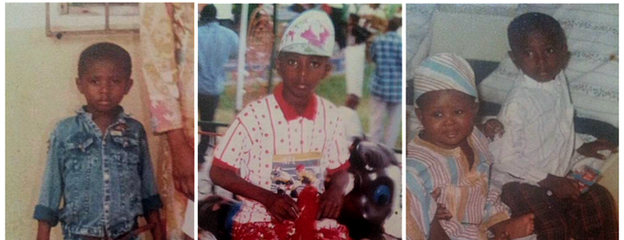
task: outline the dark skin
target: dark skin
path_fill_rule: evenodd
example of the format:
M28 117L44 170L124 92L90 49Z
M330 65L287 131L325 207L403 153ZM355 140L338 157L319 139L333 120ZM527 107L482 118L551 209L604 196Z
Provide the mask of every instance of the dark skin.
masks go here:
M344 197L346 193L346 188L349 179L348 174L346 170L342 170L337 172L332 175L330 181L329 188L322 193L320 197L320 203L319 210L317 215L317 219L329 218L332 219L337 219L341 211L344 200Z
M593 142L585 143L580 147L577 150L578 153L588 157L591 157L603 160L607 159L606 158L605 156L599 153L599 151L606 150L608 150L612 152L617 152L617 148L619 147L612 143L607 140L601 139L599 139Z
M123 98L129 91L133 83L129 74L123 71L117 71L124 68L120 63L110 60L104 59L102 60L95 60L89 65L87 70L76 79L76 84L80 92L84 95L87 102L87 111L92 114L92 118L102 133L106 132L107 127L111 125L119 113L119 105Z
M242 178L230 168L225 168L218 165L213 165L210 171L210 176L214 183L222 187L231 192L246 198L251 199L260 203L264 206L273 218L280 222L287 220L295 220L300 215L300 210L292 198L283 194L278 194L250 183Z
M354 110L357 110L357 108L360 102L360 98L357 96L353 94L349 94L345 103L345 106Z
M516 40L512 45L509 55L516 66L522 70L522 72L536 81L543 83L554 80L559 73L566 67L570 59L570 53L565 39L558 39L554 33L543 30L536 30L527 34L525 38ZM563 177L556 176L549 174L546 179L538 182L540 186L549 190L559 199L569 199L576 200L580 195L576 181ZM576 151L585 156L601 159L606 158L597 151L606 150L614 151L617 147L605 140L598 140L593 142L584 144Z
M310 100L314 95L316 88L322 79L326 78L332 72L332 66L329 61L328 57L309 55L305 55L287 52L283 52L278 55L276 68L283 80L284 87L283 94L284 100L294 107L296 111L300 114L304 112Z
M284 100L300 114L304 112L319 83L331 73L332 68L328 57L281 52L277 60L277 70L283 80L284 87L282 93ZM283 194L278 194L245 181L235 170L217 165L213 165L210 172L210 176L216 184L236 194L261 203L275 220L281 222L287 220L294 220L298 218L301 211L293 199ZM331 175L329 185L320 197L317 219L328 218L336 219L341 210L348 180L348 175L345 169Z
M463 151L470 148L466 139L472 132L474 125L475 117L478 110L478 105L473 97L467 94L454 90L440 90L426 93L421 96L418 101L418 108L415 109L417 116L424 128L420 135L422 139L444 149L453 149L461 146ZM464 153L468 155L473 155L471 150Z
M416 109L417 118L426 126L421 135L424 140L432 143L442 148L451 149L459 147L467 158L470 169L474 162L474 153L467 140L467 138L472 132L475 117L478 110L478 104L474 103L474 98L464 93L454 90L443 90L439 91L435 91L424 94L420 102L422 106Z
M432 240L450 240L449 236L446 233L442 227L440 223L440 218L434 218L430 225L430 235L429 239Z
M81 94L83 94L87 102L86 111L92 114L92 119L96 124L102 133L105 134L108 128L115 120L120 111L119 105L123 98L129 91L133 83L129 73L122 70L125 67L118 61L107 59L101 59L97 60L93 60L87 68L76 80L76 84ZM152 211L146 217L146 222L155 226L150 230L154 239L164 240L166 237L166 231L165 227L160 220L160 215L158 211ZM37 240L45 240L49 239L51 226L48 222L42 221L38 221Z
M489 119L483 124L477 124L477 126L484 135L491 140L492 140L497 136L501 137L504 133L504 127L502 123L496 119Z
M241 196L261 203L275 220L282 222L286 220L294 220L298 218L301 211L294 200L288 196L283 194L278 194L250 183L242 178L230 168L225 168L218 165L213 165L210 171L210 176L216 184L231 192ZM329 186L326 190L320 197L320 204L317 219L327 218L336 219L338 216L342 207L343 200L345 193L345 187L348 181L348 175L346 169L332 174Z
M575 201L578 199L581 193L578 187L578 183L574 180L565 177L561 177L550 174L548 174L546 178L537 183L538 185L543 188L550 190L556 198L563 200L568 199Z
M452 149L458 147L463 151L471 168L474 161L474 154L466 139L471 134L474 123L474 118L478 109L478 105L474 102L474 98L464 93L454 90L442 90L427 93L420 97L416 111L417 116L424 128L420 135L422 139L444 149ZM431 223L430 235L429 239L450 239L440 224L440 220L448 220L453 217L444 204L438 203L434 219ZM437 201L442 191L437 187L431 194L433 198Z
M417 116L424 128L420 135L422 139L439 147L445 149L452 149L459 148L465 156L470 169L472 169L475 161L474 151L467 139L472 132L475 125L475 117L478 111L478 105L475 101L475 98L462 92L454 90L440 90L426 93L418 98L416 112ZM495 235L496 239L505 239L511 237L521 237L530 234L533 230L532 215L529 214L501 222L489 228ZM448 239L448 236L440 224L441 219L447 221L453 217L444 204L438 203L435 215L431 225L431 232L430 239ZM437 201L441 194L441 188L436 188L430 195Z
M194 173L195 173L193 144L192 139L187 139L184 134L183 129L179 128L180 129L174 129L166 132L167 136L167 141L171 150L174 186L180 192L190 199L194 199Z

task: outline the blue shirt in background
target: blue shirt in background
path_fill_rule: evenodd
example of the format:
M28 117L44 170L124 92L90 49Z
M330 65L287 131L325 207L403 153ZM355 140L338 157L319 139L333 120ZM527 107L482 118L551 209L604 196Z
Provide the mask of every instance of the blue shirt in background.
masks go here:
M370 85L371 94L380 98L382 101L392 103L402 103L402 40L396 31L392 31L377 37L373 42L370 48L371 59L376 63L375 73Z
M238 52L239 37L231 30L218 24L218 22L211 22L198 27L198 89L198 93L202 95L219 95L223 92L226 79L226 73L223 66L228 62L230 58L236 57Z
M91 114L85 111L83 106L78 112L76 116L65 119L58 123L50 138L47 163L44 174L40 198L34 213L34 219L45 221L54 227L60 220L65 239L77 239L81 236L104 237L106 232L107 237L115 238L136 228L138 216L147 214L162 207L162 203L156 187L145 131L141 123L132 118L121 110L115 122L108 127L106 133L102 133L93 120Z

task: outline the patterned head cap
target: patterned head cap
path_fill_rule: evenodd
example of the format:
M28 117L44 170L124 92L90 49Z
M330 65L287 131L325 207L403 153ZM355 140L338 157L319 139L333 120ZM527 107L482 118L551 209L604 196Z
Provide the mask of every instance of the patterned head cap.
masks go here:
M442 90L456 90L467 94L474 97L478 103L478 96L475 81L475 76L473 70L466 60L453 53L439 53L428 58L416 69L414 79L414 99L416 100L422 95L428 92Z
M332 56L335 43L334 27L329 17L325 12L318 10L309 10L301 14L293 20L284 32L279 47L279 52L290 52L305 55L314 55L330 57Z

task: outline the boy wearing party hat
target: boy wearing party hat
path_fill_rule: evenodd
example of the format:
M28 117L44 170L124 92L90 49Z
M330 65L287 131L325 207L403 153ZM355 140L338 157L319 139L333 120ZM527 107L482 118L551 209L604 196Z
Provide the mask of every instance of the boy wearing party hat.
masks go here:
M331 102L316 95L315 90L321 80L329 76L332 71L330 60L334 47L334 28L327 14L321 11L312 10L303 13L294 20L285 31L280 43L276 69L284 81L275 88L273 94L248 104L238 115L215 150L210 176L215 183L241 197L243 205L235 217L232 232L233 239L291 239L296 235L301 236L295 225L308 210L292 198L301 193L304 188L314 188L321 192L313 234L303 236L312 239L348 239L348 229L335 221L341 210L348 180L347 173L349 152L347 143L344 139L344 127L336 108ZM315 175L316 181L304 181L298 178L297 171L302 165L307 173Z

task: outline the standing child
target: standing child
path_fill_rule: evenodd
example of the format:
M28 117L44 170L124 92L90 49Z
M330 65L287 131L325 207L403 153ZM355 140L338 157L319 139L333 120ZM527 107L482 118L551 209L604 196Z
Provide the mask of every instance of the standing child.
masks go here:
M334 27L325 12L310 10L297 17L284 32L279 48L277 60L277 71L284 81L275 88L274 94L251 103L240 112L215 150L210 176L216 184L242 197L243 203L241 210L234 218L233 239L290 239L295 235L294 221L304 212L290 196L298 195L306 185L316 187L322 193L320 197L316 226L317 234L309 237L313 239L348 239L347 227L338 224L335 220L340 213L348 177L346 171L349 166L348 159L349 155L348 146L344 138L344 126L335 106L331 103L315 94L315 90L321 80L330 75L332 66L329 60L334 48ZM305 169L299 169L313 175L309 184L296 179L297 169L301 164ZM278 194L277 189L287 190L285 194ZM329 179L326 189L323 183L325 179ZM292 179L285 184L283 179Z
M617 215L612 197L604 187L594 184L587 193L581 194L575 181L564 177L575 163L578 153L590 157L605 158L596 151L613 148L606 141L600 140L590 143L585 143L575 134L573 120L574 108L571 102L566 77L563 71L570 57L564 32L560 24L552 17L539 13L526 13L515 18L508 27L508 36L511 49L509 54L514 63L523 73L517 79L498 117L506 129L502 138L497 138L490 146L496 160L495 169L502 174L493 174L497 182L506 183L503 187L502 199L511 209L513 215L520 215L531 212L535 214L537 239L616 239L618 235Z
M78 110L77 115L61 121L51 135L48 157L40 198L34 213L34 218L39 220L37 239L49 239L50 228L61 221L64 239L115 239L125 237L136 239L138 216L143 215L151 226L154 239L164 239L159 213L162 204L155 184L145 131L141 123L126 115L119 104L132 86L131 71L131 58L127 51L117 45L109 43L98 43L87 48L80 55L76 85L87 101L87 105ZM59 208L62 199L63 207Z
M402 21L401 18L394 18L389 21L385 34L376 37L370 48L370 56L376 67L374 77L370 84L371 96L371 106L370 137L372 141L379 142L384 144L389 147L394 147L401 128L402 104L402 39L397 30L401 25Z
M475 127L475 118L478 108L478 99L473 72L470 66L465 60L454 54L442 53L433 56L424 61L416 71L414 83L416 114L423 127L413 141L408 144L407 156L408 214L407 218L408 239L486 239L489 233L499 239L524 237L533 231L533 214L510 218L508 208L499 201L500 190L489 183L492 158L488 150L488 141L481 131Z

